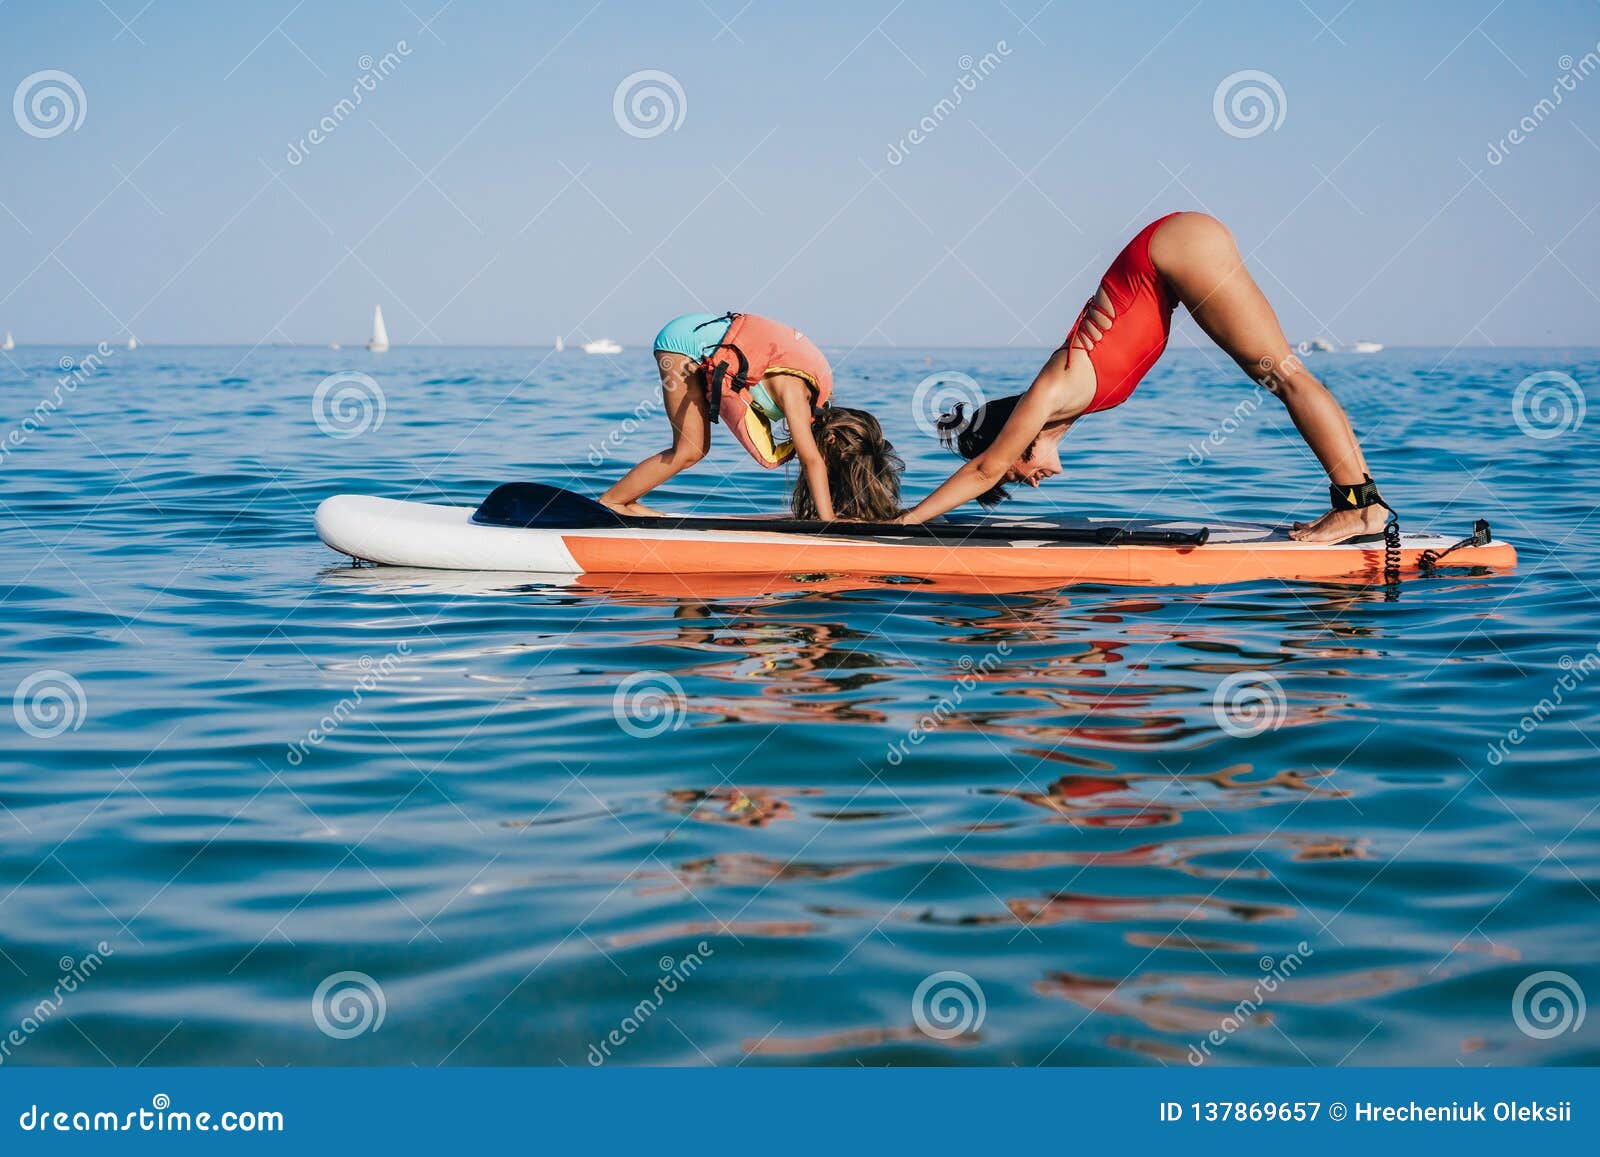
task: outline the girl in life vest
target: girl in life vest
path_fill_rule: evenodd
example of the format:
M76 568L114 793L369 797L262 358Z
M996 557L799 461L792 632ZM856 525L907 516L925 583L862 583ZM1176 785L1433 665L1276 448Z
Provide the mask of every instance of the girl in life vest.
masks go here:
M712 424L723 423L762 467L775 468L792 458L800 464L791 503L796 518L886 522L900 517L899 487L903 464L870 412L830 405L833 373L821 351L798 330L755 314L696 314L675 318L660 331L653 344L673 439L670 447L642 461L600 497L602 504L627 515L657 515L639 502L642 497L706 456ZM785 424L788 436L780 441L773 428Z

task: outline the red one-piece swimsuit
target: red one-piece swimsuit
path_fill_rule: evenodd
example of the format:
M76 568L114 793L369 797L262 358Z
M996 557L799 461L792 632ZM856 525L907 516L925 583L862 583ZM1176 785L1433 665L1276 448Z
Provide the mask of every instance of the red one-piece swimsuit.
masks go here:
M1099 290L1080 313L1061 348L1079 348L1087 354L1096 373L1096 391L1087 413L1108 409L1124 402L1163 353L1169 337L1172 314L1177 303L1150 259L1149 248L1153 233L1176 213L1150 223L1126 245L1101 279ZM1104 326L1089 319L1091 312L1111 320Z

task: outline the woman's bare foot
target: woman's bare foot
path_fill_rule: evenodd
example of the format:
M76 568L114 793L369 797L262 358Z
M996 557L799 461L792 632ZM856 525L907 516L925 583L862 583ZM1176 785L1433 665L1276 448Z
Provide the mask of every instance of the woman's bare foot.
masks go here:
M1388 511L1383 507L1375 505L1361 508L1331 511L1311 523L1296 522L1290 532L1290 537L1298 541L1313 543L1339 542L1354 536L1381 533L1388 519Z

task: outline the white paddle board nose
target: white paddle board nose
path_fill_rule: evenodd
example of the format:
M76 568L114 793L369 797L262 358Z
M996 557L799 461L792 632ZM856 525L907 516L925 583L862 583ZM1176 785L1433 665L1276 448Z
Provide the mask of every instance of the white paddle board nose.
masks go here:
M558 534L546 531L514 530L485 527L471 521L475 508L437 505L355 495L336 495L323 501L314 513L317 534L330 548L359 560L381 564L453 570L497 570L575 574L583 572Z

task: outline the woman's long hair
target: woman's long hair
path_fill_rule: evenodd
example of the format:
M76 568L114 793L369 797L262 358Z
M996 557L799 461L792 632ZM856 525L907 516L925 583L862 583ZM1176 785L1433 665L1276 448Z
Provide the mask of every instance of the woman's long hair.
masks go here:
M1018 394L978 404L969 417L964 403L957 402L953 411L943 414L936 423L942 445L969 460L984 452L993 444L1023 396ZM991 509L1011 496L1004 485L997 483L976 499L985 509ZM1030 443L1022 458L1031 457L1035 443Z
M831 500L838 520L874 522L892 522L901 516L900 484L904 463L884 434L877 419L867 411L830 405L812 423L812 433L825 463ZM794 518L812 520L820 517L803 469L797 476L791 503Z

